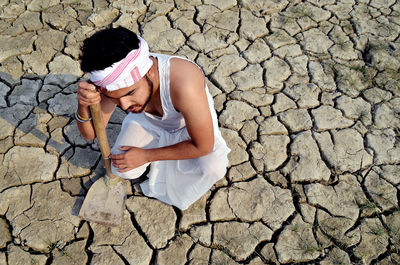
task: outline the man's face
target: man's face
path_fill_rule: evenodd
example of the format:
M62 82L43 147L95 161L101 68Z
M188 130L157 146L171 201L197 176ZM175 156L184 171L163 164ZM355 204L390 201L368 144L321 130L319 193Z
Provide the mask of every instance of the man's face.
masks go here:
M109 92L104 89L101 90L101 93L106 97L111 100L118 105L123 109L135 113L139 113L143 111L150 100L153 92L153 84L151 80L146 76L139 80L138 82L131 86L119 89L115 91Z

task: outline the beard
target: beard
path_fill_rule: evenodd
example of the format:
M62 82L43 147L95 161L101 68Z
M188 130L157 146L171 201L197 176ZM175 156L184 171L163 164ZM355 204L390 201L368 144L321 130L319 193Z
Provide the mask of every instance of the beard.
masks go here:
M138 108L131 111L131 112L135 113L139 113L143 112L146 107L150 101L153 93L153 83L145 74L145 79L149 88L149 93L146 99L145 103ZM136 106L131 106L134 107Z

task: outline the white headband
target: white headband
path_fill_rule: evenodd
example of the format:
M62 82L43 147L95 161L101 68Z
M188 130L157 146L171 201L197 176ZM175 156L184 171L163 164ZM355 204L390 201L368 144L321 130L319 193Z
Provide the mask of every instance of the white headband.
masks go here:
M120 61L115 63L108 67L103 70L99 70L93 71L89 73L90 79L95 85L106 88L109 91L113 91L117 90L121 88L127 87L132 85L139 81L148 71L152 67L153 61L149 57L149 50L148 45L145 40L138 36L139 42L139 48L131 51L125 58Z

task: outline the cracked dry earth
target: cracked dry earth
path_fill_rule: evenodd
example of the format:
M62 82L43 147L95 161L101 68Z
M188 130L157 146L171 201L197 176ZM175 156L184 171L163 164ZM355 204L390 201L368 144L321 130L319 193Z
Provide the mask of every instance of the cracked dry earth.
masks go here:
M114 264L294 264L400 264L400 137L400 3L395 0L312 0L308 1L266 0L168 0L162 1L122 0L116 1L0 0L0 249L0 264ZM148 40L151 51L181 55L193 60L203 68L214 100L223 136L232 150L227 175L187 211L182 211L141 195L130 182L125 182L128 194L122 227L110 229L81 220L75 215L91 183L104 173L99 150L95 142L85 142L79 135L73 116L76 106L76 83L86 78L79 68L79 46L83 39L108 24L125 26L139 33ZM107 129L112 145L125 113L118 109Z

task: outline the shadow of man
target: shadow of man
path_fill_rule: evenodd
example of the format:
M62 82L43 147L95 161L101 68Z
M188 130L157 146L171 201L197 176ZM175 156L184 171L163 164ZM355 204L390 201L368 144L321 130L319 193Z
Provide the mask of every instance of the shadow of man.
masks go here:
M78 82L84 78L71 75L58 74L54 75L23 77L12 82L0 77L0 93L3 97L0 102L0 158L3 162L0 166L0 193L12 187L41 183L46 183L59 180L63 191L77 198L71 214L78 215L85 193L96 180L105 175L103 164L96 140L88 142L81 137L73 117L77 108L76 91ZM112 118L113 123L108 124L107 131L110 145L113 145L118 134L120 125L126 113L118 108ZM0 76L6 76L4 72Z

